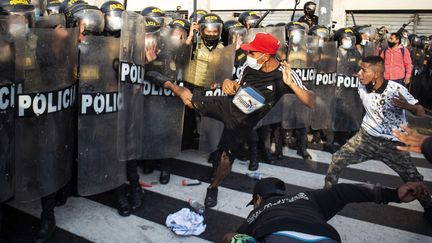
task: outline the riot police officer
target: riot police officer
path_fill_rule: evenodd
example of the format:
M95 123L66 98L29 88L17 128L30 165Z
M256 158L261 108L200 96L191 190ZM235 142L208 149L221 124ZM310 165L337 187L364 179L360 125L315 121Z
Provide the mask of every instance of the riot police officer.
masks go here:
M243 12L239 15L238 20L242 25L246 27L246 29L255 28L259 27L255 25L257 24L257 23L260 18L260 17L257 12L253 11L247 11Z
M315 13L316 7L316 3L312 2L313 1L309 1L304 4L304 15L298 19L298 22L301 22L306 23L309 27L309 28L313 26L318 24L318 16L314 15Z

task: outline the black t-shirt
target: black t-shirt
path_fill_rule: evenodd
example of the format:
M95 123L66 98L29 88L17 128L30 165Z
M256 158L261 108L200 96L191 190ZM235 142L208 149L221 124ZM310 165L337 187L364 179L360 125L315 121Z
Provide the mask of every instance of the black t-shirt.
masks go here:
M337 184L330 189L323 189L297 193L293 195L279 196L272 197L265 199L261 207L254 209L236 232L250 235L259 240L274 232L281 231L293 231L325 237L341 242L339 234L327 221L343 209L346 204L357 202L372 202L381 203L396 202L400 203L396 189L388 188L366 184Z
M248 115L244 114L243 118L243 123L251 126L255 126L257 122L263 118L271 109L280 98L285 94L290 93L294 93L292 89L287 86L283 81L282 69L281 66L270 72L264 72L260 70L255 70L249 67L245 64L238 80L241 86L247 87L250 86L261 92L261 93L265 98L266 106ZM306 90L306 87L302 83L300 78L296 72L292 70L291 73L293 81L300 87Z

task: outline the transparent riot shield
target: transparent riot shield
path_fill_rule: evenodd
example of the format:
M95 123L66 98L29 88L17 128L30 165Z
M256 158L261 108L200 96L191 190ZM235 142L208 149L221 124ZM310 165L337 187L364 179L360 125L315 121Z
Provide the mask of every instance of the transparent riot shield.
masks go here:
M309 89L312 89L316 74L317 62L319 55L318 50L319 38L314 36L308 36L301 30L296 30L296 33L291 32L288 56L288 62L293 70L297 73L302 81L304 86ZM310 126L310 121L311 109L306 106L299 100L295 94L286 94L283 98L282 115L283 119L282 126L287 129L304 128Z
M142 148L141 148L143 136L142 125L145 118L143 112L144 98L143 93L145 65L145 19L142 15L132 12L124 11L122 15L123 23L121 34L119 62L119 98L122 105L118 111L117 147L118 157L120 161L126 161L142 158Z
M36 22L36 28L54 28L58 26L58 25L65 26L66 26L66 22L65 15L63 14L54 14L47 16L39 17Z
M20 201L34 200L53 193L63 187L71 179L76 133L76 83L74 74L77 64L78 53L77 46L78 29L71 29L60 28L56 29L31 29L26 36L23 92L17 95L17 102L15 132L16 141L15 146L16 170L16 187L15 200Z
M353 131L357 131L360 127L364 112L361 100L358 94L358 82L359 82L357 74L360 68L359 64L361 57L359 53L353 49L347 50L340 48L339 47L337 57L337 71L335 89L335 93L333 103L333 130L345 132Z
M198 132L200 136L199 141L199 152L209 153L215 151L218 145L220 139L224 128L224 124L218 120L208 117L200 117L200 121L198 124ZM220 87L215 89L211 89L204 91L203 95L208 96L225 96L225 94Z
M377 48L377 46L375 42L373 41L368 41L363 47L362 57L373 56L378 54L379 52Z
M15 98L17 92L20 86L17 74L24 71L19 69L23 67L22 63L18 63L23 60L24 48L24 33L16 33L13 35L10 31L10 26L16 24L24 26L25 22L25 18L21 16L0 16L0 145L0 204L14 195L14 180L15 174L14 169L15 165L14 154L15 137L14 130L15 120L14 116Z
M191 57L191 46L186 45L177 39L171 37L168 30L166 35L161 36L158 42L164 44L160 51L156 59L146 65L146 80L144 81L143 94L144 99L143 112L145 118L143 121L143 132L145 135L142 140L143 159L156 159L171 158L177 156L181 151L181 145L183 126L183 119L185 106L181 100L172 93L169 89L165 89L154 84L151 79L151 73L156 73L164 75L170 80L182 85L185 64Z
M319 49L319 57L317 70L315 80L312 89L316 96L316 105L311 111L311 125L312 129L316 130L323 129L328 129L332 128L333 115L332 108L333 98L334 100L337 63L337 43L333 41L329 42L324 42L323 47Z
M77 156L78 172L78 194L85 196L101 193L115 188L123 184L126 180L125 164L120 162L117 156L117 112L119 108L118 83L118 71L116 65L119 56L120 38L97 36L86 36L84 40L81 44L80 61L79 89L78 130Z
M233 79L237 79L239 76L241 71L241 67L244 63L246 61L247 53L247 52L241 49L240 48L241 44L245 43L245 42L247 31L245 28L238 29L236 28L231 28L229 31L228 44L234 44L235 46L234 66L233 73Z
M235 49L235 45L231 45L224 47L221 43L216 47L210 51L204 44L202 40L198 40L197 49L193 51L193 56L187 65L186 72L185 81L199 87L202 87L206 89L212 89L210 88L220 87L224 79L232 77L234 63Z

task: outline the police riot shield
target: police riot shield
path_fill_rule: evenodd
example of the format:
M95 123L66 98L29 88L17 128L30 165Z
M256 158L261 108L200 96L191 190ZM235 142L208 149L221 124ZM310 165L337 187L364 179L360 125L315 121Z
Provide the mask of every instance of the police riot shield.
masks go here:
M319 48L319 57L316 75L312 89L316 96L316 103L315 107L311 109L311 128L315 130L332 128L333 114L332 109L332 105L335 92L335 88L337 61L337 44L334 40L330 42L324 42L322 47Z
M139 14L132 12L124 11L122 15L123 24L121 33L119 63L119 103L122 103L118 111L117 147L118 157L120 161L126 161L142 158L142 148L141 148L143 136L142 129L143 120L145 119L143 112L144 98L143 94L145 63L145 18Z
M78 54L77 48L78 34L78 29L70 29L61 28L57 29L31 29L26 36L24 84L22 93L17 95L17 104L15 124L15 132L16 186L15 201L30 201L54 193L65 185L71 179L76 133L76 83L73 70L76 70Z
M256 34L256 33L263 32L271 34L277 38L280 42L280 46L276 55L279 60L285 60L287 51L285 43L287 42L285 41L286 35L286 30L284 26L277 26L273 27L255 28L253 28L249 29L244 41L245 43L249 43L253 39Z
M99 36L86 36L80 45L80 54L79 83L78 136L77 148L78 180L78 194L85 196L101 193L115 188L123 184L126 180L125 164L119 161L117 155L117 113L119 105L118 86L118 70L115 63L118 62L120 41L119 38Z
M199 151L202 152L207 153L215 151L217 147L222 134L224 128L224 124L218 120L208 117L201 117L198 126L198 133L200 134L199 145ZM225 94L220 87L219 88L211 89L204 91L203 95L208 96L225 96Z
M13 24L18 24L24 26L26 20L21 16L0 16L0 145L0 204L14 195L14 146L15 142L14 129L14 116L15 96L19 87L19 79L16 74L24 71L17 68L24 66L18 62L22 59L24 52L24 33L16 33L12 35L9 27Z
M241 49L240 48L241 44L244 44L247 32L246 28L241 29L231 28L229 31L228 40L228 44L234 44L235 46L234 66L233 73L233 80L237 79L240 75L241 70L241 66L243 65L246 60L247 54L247 52Z
M362 48L363 50L361 54L362 54L362 57L372 56L377 55L379 51L377 50L377 46L375 42L374 41L370 41L363 45Z
M361 57L359 53L353 49L346 50L339 47L337 57L337 71L335 89L335 93L333 103L333 117L334 115L333 130L336 131L346 132L353 131L357 131L360 127L363 115L363 107L358 92L358 82L359 82L357 74L360 68L359 64Z
M298 75L307 89L312 89L316 74L316 67L319 56L318 50L319 38L315 36L308 36L301 30L296 30L296 33L291 32L288 56L288 62L291 66L291 67ZM310 126L310 121L311 109L306 106L299 100L295 94L287 94L281 99L283 100L282 115L283 117L282 126L287 129L304 128Z
M143 93L144 101L143 110L145 117L143 121L143 133L145 134L142 140L143 159L156 159L171 158L177 156L181 151L181 145L183 126L183 119L185 106L181 100L174 95L170 90L158 86L151 80L153 76L160 74L164 75L170 80L182 86L185 64L191 57L191 46L185 44L177 39L171 37L168 30L166 35L160 36L159 43L163 43L163 47L154 61L146 64L146 75L143 88Z
M63 14L53 14L48 16L38 17L38 18L36 22L36 28L54 28L60 25L61 26L66 26L66 22L65 15Z
M202 40L200 40L197 45L197 49L193 51L193 56L187 65L186 72L185 81L196 86L202 87L205 89L211 89L216 87L220 87L224 79L232 77L234 63L235 49L235 45L230 45L223 47L221 43L216 47L210 51L204 44Z

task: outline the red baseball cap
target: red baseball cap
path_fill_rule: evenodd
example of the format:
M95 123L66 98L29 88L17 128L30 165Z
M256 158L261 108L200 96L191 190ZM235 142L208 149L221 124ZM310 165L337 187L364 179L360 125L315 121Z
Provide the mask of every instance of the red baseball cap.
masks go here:
M276 54L277 51L280 45L280 41L275 37L272 35L268 33L262 32L258 32L255 36L252 40L252 41L247 44L243 44L240 46L242 50L249 51L256 51L269 54Z

